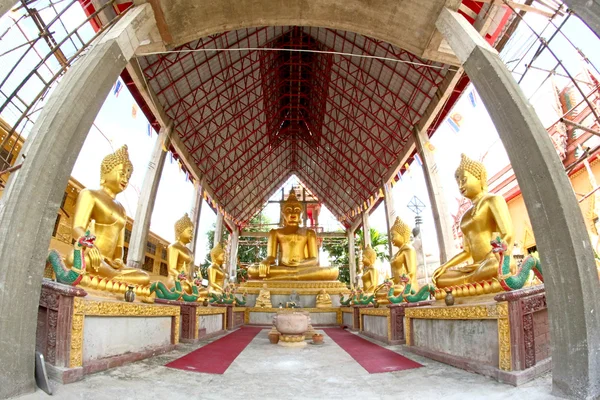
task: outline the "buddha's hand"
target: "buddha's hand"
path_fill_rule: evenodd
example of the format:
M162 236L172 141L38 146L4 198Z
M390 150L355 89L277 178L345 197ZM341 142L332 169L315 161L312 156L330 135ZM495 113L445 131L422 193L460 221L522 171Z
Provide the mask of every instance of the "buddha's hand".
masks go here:
M85 254L87 263L88 262L88 267L92 267L95 272L98 272L99 269L103 258L102 254L101 254L99 249L95 246L92 247L87 249Z
M270 264L263 262L262 261L259 265L259 277L267 277L270 271Z
M441 276L447 271L447 267L443 265L441 266L435 270L432 276L432 281L434 285L436 285L437 279Z

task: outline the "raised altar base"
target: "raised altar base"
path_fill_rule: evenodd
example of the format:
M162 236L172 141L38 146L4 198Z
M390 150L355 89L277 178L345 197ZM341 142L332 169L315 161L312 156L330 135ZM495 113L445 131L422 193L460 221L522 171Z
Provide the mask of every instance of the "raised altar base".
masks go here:
M223 334L228 326L227 319L227 313L224 309L203 306L202 303L194 302L175 301L162 299L155 299L155 303L176 306L180 308L180 341L184 343L197 343L199 340Z
M252 280L240 284L238 292L247 292L247 306L252 307L256 304L256 298L265 283L271 294L271 304L275 307L280 303L284 305L289 301L289 295L294 291L299 295L300 301L303 308L312 308L316 307L316 297L322 289L329 294L332 301L332 307L340 307L340 294L349 292L345 284L338 281L266 281Z
M143 359L172 350L179 343L180 321L180 310L178 306L152 304L132 303L100 298L91 298L85 290L44 279L39 304L36 350L41 352L44 356L49 377L62 383L69 383L82 379L84 375L100 371Z
M216 307L225 310L225 324L223 329L230 331L234 330L244 325L246 307L238 307L231 304L212 304L212 307Z
M245 324L252 325L267 326L271 326L273 322L273 317L279 312L308 312L313 326L338 326L342 324L342 313L340 307L324 308L285 308L281 309L277 308L268 308L246 307L245 310Z
M517 386L526 383L551 370L549 327L545 295L543 285L516 291L487 296L481 296L459 305L449 306L439 301L430 306L405 309L405 325L407 349L411 352L473 372L492 377L501 382Z

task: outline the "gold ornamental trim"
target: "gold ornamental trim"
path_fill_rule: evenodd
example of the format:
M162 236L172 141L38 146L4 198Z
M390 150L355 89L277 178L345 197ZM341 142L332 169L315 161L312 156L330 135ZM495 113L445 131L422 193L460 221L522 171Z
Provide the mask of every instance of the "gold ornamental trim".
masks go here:
M245 312L245 311L247 307L233 307L233 312Z
M263 289L263 285L267 283L267 289L273 294L291 294L292 290L299 294L310 295L316 295L323 289L329 294L336 294L349 293L349 290L344 283L337 281L306 281L302 282L294 281L248 281L240 284L239 291L245 291L249 294L257 294Z
M132 317L156 317L169 316L174 318L173 336L173 344L179 344L180 316L180 306L147 304L107 301L85 300L76 296L74 299L69 364L70 369L83 366L83 357L82 353L84 334L84 320L85 316L109 316Z
M278 312L287 313L299 312L320 313L336 313L336 322L338 325L342 325L342 311L339 307L319 308L277 308L255 307L240 307L240 312L242 308L245 310L244 319L245 324L249 324L250 317L250 313L262 312L265 313L280 313Z
M374 308L362 308L359 310L359 314L362 315L384 316L389 316L390 312L389 308L376 309Z
M351 307L340 307L341 312L346 313L353 313L354 311L355 310Z
M407 308L405 312L405 317L409 318L428 319L496 319L500 317L504 317L508 315L508 306L506 302L501 303L482 305L473 305L442 307L433 307L427 308L423 307Z
M226 314L227 309L225 308L227 307L197 307L196 310L196 314L197 316L206 315L211 315Z
M459 320L496 319L497 321L499 356L499 369L506 371L512 371L512 359L510 329L510 320L508 316L508 302L500 302L495 304L455 306L449 307L419 308L407 308L405 312L405 334L407 346L412 346L412 334L412 318L421 319Z

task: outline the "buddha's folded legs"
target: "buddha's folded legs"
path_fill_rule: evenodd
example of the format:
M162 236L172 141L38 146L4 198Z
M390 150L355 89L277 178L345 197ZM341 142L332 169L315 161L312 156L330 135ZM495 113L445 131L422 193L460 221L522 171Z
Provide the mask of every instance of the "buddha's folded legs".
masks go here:
M448 270L437 279L436 284L438 288L452 287L469 283L475 283L489 280L493 278L497 278L498 266L493 264L492 262L487 262L489 263L473 265L477 267L471 272L464 272L460 270Z
M134 268L129 268L125 267L121 269L116 269L112 267L104 262L102 262L97 272L93 271L90 271L90 275L96 275L99 277L106 278L121 282L142 286L150 285L150 278L148 273L142 270Z

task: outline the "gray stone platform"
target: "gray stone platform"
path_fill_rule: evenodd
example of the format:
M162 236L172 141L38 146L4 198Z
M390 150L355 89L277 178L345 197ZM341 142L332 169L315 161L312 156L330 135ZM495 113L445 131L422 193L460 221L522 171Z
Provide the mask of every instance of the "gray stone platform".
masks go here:
M223 375L203 374L166 368L165 364L214 340L206 340L194 345L190 344L180 345L177 350L155 357L85 377L83 381L67 385L56 385L54 398L99 400L161 398L217 399L332 399L364 398L369 399L397 399L401 393L410 393L410 398L433 399L497 399L524 398L531 400L557 398L550 395L551 385L549 374L517 388L406 352L403 346L384 346L424 365L423 368L387 373L369 374L349 355L326 336L324 345L319 346L309 345L302 349L289 349L270 344L267 335L268 330L263 330L237 358ZM23 400L52 398L39 391L19 398Z

